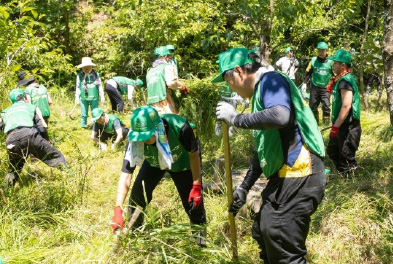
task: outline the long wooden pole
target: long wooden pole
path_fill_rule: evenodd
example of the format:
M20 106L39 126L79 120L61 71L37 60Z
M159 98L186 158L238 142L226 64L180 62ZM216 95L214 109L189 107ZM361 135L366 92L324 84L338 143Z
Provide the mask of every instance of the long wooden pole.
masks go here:
M228 210L229 208L233 202L233 189L232 185L231 164L230 155L229 132L229 126L224 122L222 122L222 127L224 146L225 168L226 182L227 188L227 192ZM230 226L231 244L232 248L233 258L236 259L238 258L237 243L236 232L235 219L233 213L229 212L228 213L229 220Z

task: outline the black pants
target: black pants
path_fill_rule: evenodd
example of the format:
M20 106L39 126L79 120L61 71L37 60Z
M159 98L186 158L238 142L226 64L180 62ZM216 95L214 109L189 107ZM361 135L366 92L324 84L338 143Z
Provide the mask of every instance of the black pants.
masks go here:
M146 205L152 200L154 190L164 176L165 172L169 173L176 187L182 201L182 204L192 224L205 224L206 222L204 203L202 202L199 207L191 211L191 207L188 201L189 195L193 185L193 180L191 170L189 170L178 172L174 172L153 167L145 160L142 165L133 185L131 192L129 203L131 207L139 206L145 209ZM136 226L141 224L143 220L140 216L136 224ZM174 194L168 192L167 196L170 197ZM145 199L145 193L146 197L147 201Z
M353 170L357 167L357 163L355 157L356 152L359 146L361 134L361 130L360 121L354 119L347 123L344 123L340 128L339 133L337 138L330 138L327 148L327 153L329 157L335 165L336 169L340 172L344 172Z
M263 259L265 264L280 263L306 263L305 257L307 252L305 244L309 229L310 221L310 217L316 210L323 197L326 184L326 177L322 160L317 157L312 155L313 160L312 164L313 174L300 178L280 178L276 175L271 176L266 187L262 193L263 202L260 210L253 224L252 231L252 236L258 243L261 250L259 258Z
M119 90L111 85L107 83L105 83L105 90L107 93L109 97L111 104L113 112L114 111L122 112L124 108L124 102L121 94Z
M43 116L43 118L49 128L49 116Z
M327 92L325 88L316 87L311 82L310 92L310 96L309 105L315 117L318 118L319 114L318 109L320 102L322 107L323 117L325 119L329 119L330 115L330 99L331 93Z
M104 132L105 131L98 130L98 134L97 136L100 141L101 142L105 142L109 139L113 139L112 140L116 139L116 134L112 134ZM127 128L123 127L122 128L122 132L123 140L126 139L127 139L128 133L129 130Z
M63 166L67 167L68 163L62 153L40 135L37 129L33 128L20 128L14 130L7 135L6 142L6 146L9 158L9 173L14 173L17 180L18 175L21 171L29 155L32 154L39 159L49 166L54 167L59 166Z

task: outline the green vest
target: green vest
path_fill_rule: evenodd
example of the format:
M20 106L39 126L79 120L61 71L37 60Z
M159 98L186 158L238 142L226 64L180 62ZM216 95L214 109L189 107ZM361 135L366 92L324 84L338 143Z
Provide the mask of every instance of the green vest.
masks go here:
M185 123L186 119L178 115L172 114L164 114L160 117L168 122L168 130L166 133L172 155L174 161L172 164L171 171L176 172L187 170L190 170L190 164L189 155L187 151L183 146L179 140L181 129ZM158 150L156 146L145 144L144 151L145 158L152 167L160 168L158 158Z
M80 92L80 96L81 100L87 101L91 101L98 100L98 90L99 86L96 82L100 77L98 73L96 72L90 72L92 73L87 75L82 72L78 73L80 83L79 84ZM85 86L85 80L86 82L87 89L87 93L86 95Z
M120 76L116 76L112 78L118 85L118 87L120 91L123 95L128 93L128 85L136 86L135 85L135 81L131 79L124 77Z
M4 110L4 111L1 115L5 125L4 133L7 133L12 130L19 127L33 127L34 125L34 121L33 121L35 113L36 106L28 103L18 101L11 106Z
M280 73L286 79L290 86L291 102L295 110L295 116L303 142L311 152L321 157L325 156L324 146L322 136L318 128L316 121L310 108L301 95L300 91L293 82L287 75ZM258 155L261 167L266 177L268 178L278 171L285 164L281 141L280 134L278 129L273 129L271 130L254 130L253 134ZM260 97L260 82L258 82L255 89L253 98L252 109L252 113L258 112L264 110L264 105Z
M105 126L102 125L97 122L96 123L96 124L100 130L103 128L104 128L103 131L110 134L115 134L115 131L113 125L114 121L117 119L119 120L122 126L124 126L124 122L117 116L112 114L107 114L109 119L107 124L105 124Z
M32 104L36 105L40 110L42 114L43 117L49 117L50 115L50 111L49 107L48 98L47 88L43 85L39 85L39 87L38 88L33 85L28 85L30 86L26 87L25 92L30 95Z
M165 100L167 95L166 92L165 71L165 67L169 64L163 63L149 70L146 76L147 86L147 105L149 105Z
M322 88L326 88L328 83L330 79L333 75L332 70L333 61L329 59L326 60L326 62L322 63L317 60L317 57L313 57L311 61L312 69L313 67L312 79L312 83L316 86Z
M355 78L353 74L352 73L348 73L339 79L333 88L332 111L331 119L333 123L334 124L337 119L342 106L342 101L341 94L338 87L341 80L344 80L351 84L351 85L353 89L352 110L352 115L354 119L360 120L360 111L361 113L360 104L360 100L359 93Z

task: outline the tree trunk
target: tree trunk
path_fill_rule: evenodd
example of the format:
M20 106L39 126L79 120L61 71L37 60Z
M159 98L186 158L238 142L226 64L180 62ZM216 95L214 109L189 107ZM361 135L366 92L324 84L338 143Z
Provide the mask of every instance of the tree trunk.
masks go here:
M388 105L389 105L390 122L393 127L393 0L385 0L384 5L385 12L384 13L384 43L383 54L385 86L386 88Z
M262 61L268 62L270 65L270 55L271 51L270 49L271 35L272 23L274 16L274 0L270 0L270 16L267 20L261 21L260 34L260 53Z
M368 25L370 10L370 8L372 0L369 0L367 4L367 12L365 20L365 27L360 50L360 54L361 60L360 58L359 72L360 70L359 77L359 82L360 94L362 95L364 102L365 106L365 110L368 111L369 106L368 101L368 95L364 95L364 66L363 68L364 60L364 43L366 42L368 34Z

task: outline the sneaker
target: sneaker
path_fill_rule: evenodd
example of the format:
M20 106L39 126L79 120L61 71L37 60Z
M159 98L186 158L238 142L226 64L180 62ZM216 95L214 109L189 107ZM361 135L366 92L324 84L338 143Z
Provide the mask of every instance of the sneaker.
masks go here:
M206 247L206 228L205 230L197 231L193 231L193 237L197 245L199 245L201 247Z

